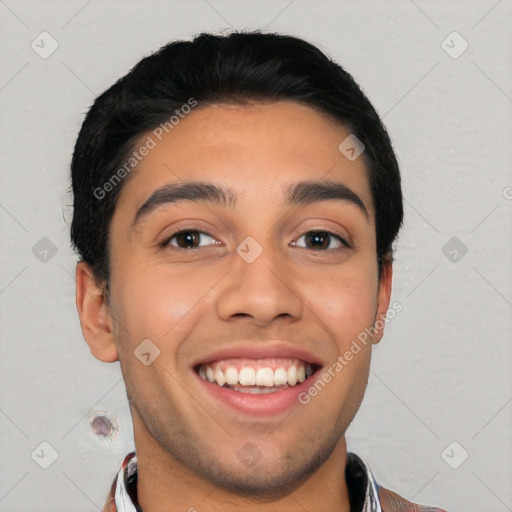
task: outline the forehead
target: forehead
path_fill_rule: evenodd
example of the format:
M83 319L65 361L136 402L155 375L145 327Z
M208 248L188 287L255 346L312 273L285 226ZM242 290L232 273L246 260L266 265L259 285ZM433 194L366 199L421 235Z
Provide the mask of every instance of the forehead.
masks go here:
M290 101L243 106L233 105L198 106L167 130L157 129L144 133L134 147L135 152L144 145L151 147L137 165L121 193L116 210L129 208L135 210L156 190L168 184L192 181L210 181L233 190L237 197L261 203L282 204L285 193L293 183L304 181L328 181L343 184L359 196L371 216L373 211L366 166L362 157L351 161L337 148L351 133L346 127L327 116L307 106Z

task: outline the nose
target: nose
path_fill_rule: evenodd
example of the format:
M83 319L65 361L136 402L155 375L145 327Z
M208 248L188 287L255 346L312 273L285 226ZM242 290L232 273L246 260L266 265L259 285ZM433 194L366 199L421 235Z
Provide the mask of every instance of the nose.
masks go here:
M259 327L265 327L278 318L286 318L290 321L296 321L301 318L303 314L304 304L294 289L292 273L286 266L285 262L279 259L278 254L271 254L271 250L264 250L260 256L252 263L248 263L237 255L232 271L227 276L217 302L218 314L223 320L231 321L235 318L249 318L253 324Z

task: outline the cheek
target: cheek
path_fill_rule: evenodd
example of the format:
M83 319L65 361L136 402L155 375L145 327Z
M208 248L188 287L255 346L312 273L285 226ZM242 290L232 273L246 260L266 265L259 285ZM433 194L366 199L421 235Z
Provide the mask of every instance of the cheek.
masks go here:
M136 269L132 267L130 273L125 273L122 284L118 289L117 297L120 305L120 320L124 322L133 342L147 338L157 341L169 338L169 332L173 329L173 337L179 336L179 332L190 327L189 324L197 305L208 293L216 281L212 276L205 276L204 272L195 274L191 272L188 276L157 267L150 268L146 265Z
M371 273L361 274L352 273L352 275L334 276L330 279L324 281L322 285L308 288L306 304L332 331L338 339L344 342L350 341L366 328L373 324L376 307L376 285L371 278Z

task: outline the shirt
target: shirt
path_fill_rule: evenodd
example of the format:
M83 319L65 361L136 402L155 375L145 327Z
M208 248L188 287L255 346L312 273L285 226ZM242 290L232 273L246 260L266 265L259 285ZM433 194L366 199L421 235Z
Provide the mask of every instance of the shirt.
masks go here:
M376 481L367 463L353 453L348 452L345 473L348 488L351 511L356 512L447 512L442 509L411 503L393 492L380 486ZM143 512L138 503L137 494L137 457L135 452L131 452L126 456L120 469L112 485L111 490L102 512Z

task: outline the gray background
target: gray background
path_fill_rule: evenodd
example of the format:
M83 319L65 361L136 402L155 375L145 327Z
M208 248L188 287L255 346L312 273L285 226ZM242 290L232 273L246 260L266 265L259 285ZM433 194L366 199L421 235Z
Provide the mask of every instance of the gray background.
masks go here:
M130 416L118 363L105 364L93 359L82 336L74 301L76 259L69 246L70 199L67 193L70 158L79 126L91 102L141 58L172 39L189 38L200 31L236 28L261 28L298 35L319 46L355 76L385 121L400 159L405 199L405 225L398 243L392 299L405 308L387 327L385 337L375 350L371 376L365 400L347 435L349 448L367 460L380 482L407 498L465 512L512 510L512 381L511 362L512 302L512 203L511 144L512 96L511 1L431 2L425 0L380 2L191 0L146 2L85 0L49 1L0 0L1 33L0 124L2 186L0 194L1 257L0 292L1 324L1 451L0 512L93 511L101 508L118 466L133 445ZM91 416L105 411L118 426L118 435L107 441L95 435L89 425ZM45 59L39 54L52 48L44 30L59 44L55 52ZM51 449L40 442L47 441L59 455L47 470L39 465L51 462Z

